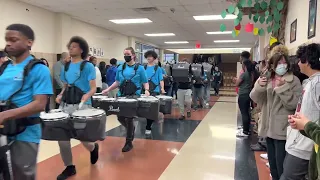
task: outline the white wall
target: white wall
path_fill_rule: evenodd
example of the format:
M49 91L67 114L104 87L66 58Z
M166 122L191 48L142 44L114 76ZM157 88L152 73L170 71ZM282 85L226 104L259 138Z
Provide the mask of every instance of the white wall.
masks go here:
M319 43L320 35L320 2L319 0L317 6L316 31L316 36L310 39L308 39L308 22L309 4L309 0L290 0L289 2L287 19L286 23L285 38L286 45L290 51L290 54L295 54L295 52L298 46L304 43L317 42ZM291 24L296 18L297 20L297 30L296 41L292 43L290 43L290 32Z
M35 32L35 36L36 40L34 45L32 51L38 52L53 53L55 52L55 13L46 10L13 0L0 0L0 8L1 6L0 15L0 49L5 48L5 43L4 36L6 27L11 24L16 23L21 23L29 25ZM30 11L26 11L27 8Z
M5 28L12 23L21 23L29 25L34 30L36 38L35 43L32 49L33 52L51 53L55 54L67 51L66 46L70 38L76 35L81 36L87 40L90 46L104 49L104 59L108 59L112 58L123 59L123 49L129 46L129 37L106 29L71 18L69 15L56 13L30 5L14 0L0 0L0 35L5 35ZM0 41L0 49L4 48L5 45L4 36L1 36ZM143 40L133 38L135 41L144 42ZM25 10L29 8L29 12ZM157 47L155 44L151 44L152 45Z

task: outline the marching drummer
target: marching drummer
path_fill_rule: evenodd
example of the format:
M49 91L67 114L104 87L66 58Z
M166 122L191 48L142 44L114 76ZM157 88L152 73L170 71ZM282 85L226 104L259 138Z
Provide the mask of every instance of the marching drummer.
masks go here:
M149 85L150 95L154 96L159 95L160 95L160 90L163 95L165 93L164 86L163 75L163 71L156 61L158 56L156 52L151 50L145 53L144 56L147 59L148 63L145 67L146 72L148 80ZM146 131L145 132L146 135L150 135L151 133L151 127L154 121L154 120L147 119ZM163 116L162 112L161 115L162 116Z
M118 66L118 69L116 75L116 81L107 89L101 93L106 94L111 91L119 87L118 96L123 97L129 97L140 96L141 94L142 84L145 91L145 95L148 96L150 95L148 81L144 67L135 62L136 56L134 49L131 47L129 47L124 50L124 58L126 62L123 64ZM134 117L130 118L126 118L124 117L118 116L118 121L125 127L127 131L126 142L123 148L122 147L122 152L126 152L130 151L133 147L132 140L133 142L135 128L133 122Z
M39 64L34 65L29 71L28 76L24 76L24 69L34 58L29 54L35 38L33 30L29 26L21 24L12 24L6 28L5 40L6 42L6 50L9 56L15 59L9 64L8 64L0 77L0 81L1 87L5 87L0 89L0 100L7 101L9 98L18 108L7 110L0 112L0 126L4 123L8 123L17 119L22 119L26 122L31 119L39 119L39 113L44 110L47 102L48 96L53 94L53 91L49 69L45 65ZM36 166L38 150L41 137L41 129L40 120L37 124L27 126L25 130L14 137L9 137L9 140L15 139L9 147L11 156L11 163L14 176L14 180L36 180ZM0 167L0 171L4 169ZM27 120L26 117L30 117Z
M95 83L96 75L95 69L92 64L85 60L88 55L89 47L87 41L81 37L76 36L71 38L68 44L69 52L72 61L66 63L64 67L62 68L61 79L64 83L64 87L61 93L57 97L56 101L64 111L70 114L74 112L79 109L86 109L91 107L92 103L91 98L96 91L96 81ZM60 153L63 161L66 168L57 178L59 180L64 180L76 174L76 169L73 163L72 158L71 145L70 141L59 141ZM85 148L90 152L90 156L91 164L95 164L97 162L98 158L99 147L97 143L86 142L82 142Z

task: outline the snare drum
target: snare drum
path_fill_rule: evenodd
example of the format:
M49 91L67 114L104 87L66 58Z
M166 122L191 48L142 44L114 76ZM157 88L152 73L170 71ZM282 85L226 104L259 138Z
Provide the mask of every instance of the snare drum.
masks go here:
M160 112L162 112L164 114L171 114L172 108L172 99L174 99L170 96L158 95L160 96L156 96L160 101Z
M107 96L98 95L94 95L93 97L92 95L93 103L92 101L92 106L95 108L99 108L100 106L100 104L101 100L105 98Z
M93 109L87 109L75 111L71 116L71 121L75 132L75 136L74 138L79 140L81 141L90 142L94 142L99 140L101 141L105 139L106 135L106 114L104 110L91 108Z
M152 96L148 96L150 97L142 97L138 98L138 105L139 103L138 110L138 115L139 117L143 117L147 119L154 120L158 120L160 107L160 101L156 98Z
M71 139L69 138L73 138L72 128L72 124L70 124L69 117L70 116L66 113L60 111L62 110L51 110L50 113L41 113L40 117L42 120L44 124L42 130L42 139L46 140L55 141L67 141Z
M138 102L136 99L131 99L123 97L121 97L117 99L113 98L105 98L101 100L100 104L100 108L105 110L107 113L107 115L112 115L110 114L126 117L131 118L137 116L137 112Z

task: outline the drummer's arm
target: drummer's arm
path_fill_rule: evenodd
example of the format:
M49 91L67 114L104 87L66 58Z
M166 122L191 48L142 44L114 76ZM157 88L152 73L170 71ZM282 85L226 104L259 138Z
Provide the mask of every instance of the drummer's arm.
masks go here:
M105 90L108 91L108 92L113 90L117 88L118 88L119 84L120 84L119 81L115 81L110 87Z

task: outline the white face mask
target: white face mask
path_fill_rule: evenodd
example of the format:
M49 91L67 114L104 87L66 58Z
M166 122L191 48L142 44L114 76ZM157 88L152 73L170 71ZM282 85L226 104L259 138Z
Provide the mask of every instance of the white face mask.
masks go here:
M287 68L287 64L278 64L275 70L275 73L280 76L282 76L287 73L288 69Z

